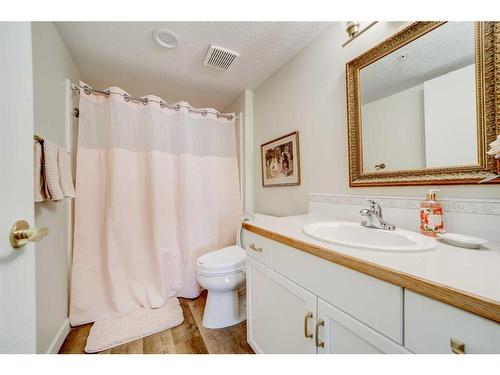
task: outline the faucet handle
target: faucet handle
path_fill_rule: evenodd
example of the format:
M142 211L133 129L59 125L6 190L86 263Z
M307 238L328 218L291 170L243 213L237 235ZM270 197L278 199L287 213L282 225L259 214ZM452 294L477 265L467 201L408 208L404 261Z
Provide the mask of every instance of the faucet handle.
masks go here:
M382 210L379 204L373 200L369 199L367 199L368 204L369 203L371 211L377 215L377 216L382 217Z
M371 211L365 208L361 209L360 212L361 216L366 216L369 214L367 213Z

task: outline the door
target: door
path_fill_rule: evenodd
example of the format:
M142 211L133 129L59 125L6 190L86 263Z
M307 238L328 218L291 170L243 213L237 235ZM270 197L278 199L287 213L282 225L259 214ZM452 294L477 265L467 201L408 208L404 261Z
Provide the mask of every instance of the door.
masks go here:
M35 262L34 247L31 243L15 250L9 242L9 233L16 220L25 220L32 226L34 222L33 173L33 91L31 25L29 22L0 22L0 81L2 85L0 92L0 353L36 353L36 315Z
M410 353L403 347L335 307L319 298L318 299L318 315L316 323L315 336L319 354L353 354Z
M250 258L247 258L247 331L248 341L256 353L316 354L316 349L313 336L314 322L316 316L316 296Z

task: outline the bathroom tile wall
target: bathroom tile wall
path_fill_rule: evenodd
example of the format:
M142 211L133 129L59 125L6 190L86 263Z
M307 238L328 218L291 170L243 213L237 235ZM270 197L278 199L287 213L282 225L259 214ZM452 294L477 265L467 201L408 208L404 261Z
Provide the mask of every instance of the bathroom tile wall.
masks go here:
M366 202L368 198L377 201L383 209L383 215L386 220L400 228L417 231L419 227L419 209L422 198L395 196L357 196L326 194L309 194L309 213L328 216L336 219L350 221L360 221L360 209L369 207ZM500 243L500 199L457 199L440 199L444 209L444 215L445 229L449 232L481 237L491 241Z

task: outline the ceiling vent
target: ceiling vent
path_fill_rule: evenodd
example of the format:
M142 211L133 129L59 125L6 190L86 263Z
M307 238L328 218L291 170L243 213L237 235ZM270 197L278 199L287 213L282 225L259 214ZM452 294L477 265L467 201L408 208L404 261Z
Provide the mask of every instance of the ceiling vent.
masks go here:
M212 44L209 49L204 59L203 64L206 66L214 68L223 71L228 71L230 67L239 55L238 53Z

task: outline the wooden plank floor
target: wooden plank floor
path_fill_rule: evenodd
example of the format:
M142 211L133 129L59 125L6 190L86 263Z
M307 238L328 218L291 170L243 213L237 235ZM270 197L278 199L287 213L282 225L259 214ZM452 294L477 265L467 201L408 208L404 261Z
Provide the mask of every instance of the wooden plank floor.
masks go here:
M179 298L184 314L184 322L178 326L144 338L101 352L111 354L210 354L252 354L253 352L246 340L246 321L231 327L220 329L208 329L202 326L202 318L207 295L205 290L196 300ZM83 354L86 342L92 323L71 329L59 352L61 354Z

